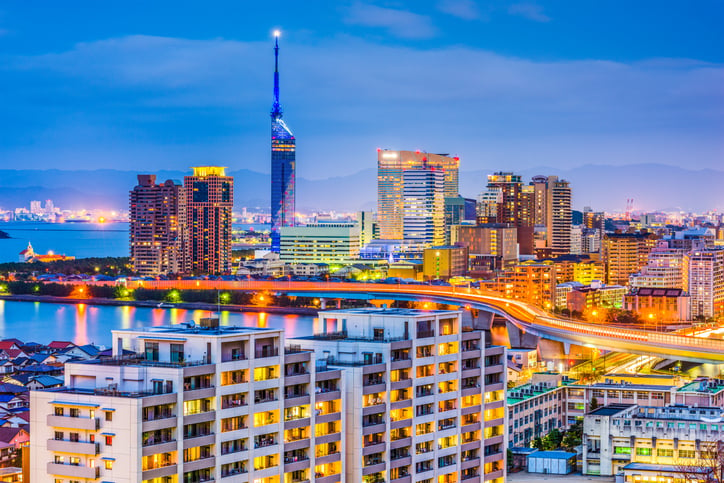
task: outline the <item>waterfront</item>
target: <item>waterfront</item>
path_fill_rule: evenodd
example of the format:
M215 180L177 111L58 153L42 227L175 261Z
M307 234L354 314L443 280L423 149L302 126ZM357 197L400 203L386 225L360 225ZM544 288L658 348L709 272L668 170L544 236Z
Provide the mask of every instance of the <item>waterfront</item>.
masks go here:
M59 304L53 303L8 301L0 300L0 338L17 338L25 342L47 343L53 340L70 340L79 345L91 343L111 347L111 330L165 325L193 321L198 322L201 317L217 316L215 312L169 308L147 308L128 306L98 306L83 304ZM286 337L312 335L316 318L310 316L257 313L242 313L221 311L221 325L233 325L255 327L284 328Z
M128 257L128 223L121 222L113 223L53 223L31 222L8 222L0 224L0 229L9 235L11 239L0 239L0 263L18 261L19 253L27 247L28 242L31 242L36 253L43 254L52 251L57 254L62 254L78 258L101 257ZM244 230L253 229L257 231L269 230L268 225L260 224L238 224L233 224L234 230Z

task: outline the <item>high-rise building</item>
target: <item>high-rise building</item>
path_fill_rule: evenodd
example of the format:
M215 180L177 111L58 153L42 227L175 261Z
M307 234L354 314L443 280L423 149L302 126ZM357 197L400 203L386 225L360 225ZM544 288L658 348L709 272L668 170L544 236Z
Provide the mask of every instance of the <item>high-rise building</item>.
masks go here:
M347 410L344 429L348 452L344 467L347 482L416 481L452 482L469 480L502 483L505 479L504 450L506 446L505 387L505 354L503 348L486 344L484 332L473 326L465 326L460 311L429 311L363 308L319 313L324 333L292 340L304 349L312 349L319 361L326 360L326 369L342 369Z
M444 175L443 171L434 167L415 168L403 170L403 239L406 244L422 248L437 245L443 245L445 240L444 207Z
M518 257L517 238L516 228L506 224L486 224L477 226L459 225L453 227L451 237L452 244L468 248L469 268L472 272L480 273L503 269L515 263Z
M133 270L143 276L155 276L161 274L184 272L184 244L185 200L182 187L179 182L169 180L156 185L156 175L141 174L137 176L138 184L129 194L129 222L130 256Z
M657 239L655 235L648 233L617 233L606 235L602 242L602 259L606 268L606 284L627 285L631 275L638 272L648 261L648 255L655 245Z
M691 298L691 309L693 318L699 317L712 318L724 313L724 248L695 250L687 254L688 276L688 291Z
M641 268L640 272L631 275L630 280L631 287L642 288L667 288L689 290L686 285L687 277L687 265L686 250L669 248L667 241L659 240L656 246L649 252L647 265Z
M572 223L571 204L571 191L569 183L564 180L559 180L557 176L534 176L530 185L532 193L529 203L532 207L527 220L538 226L542 225L546 227L546 247L552 255L563 255L571 253L571 227Z
M233 177L226 176L225 167L205 166L193 168L193 175L184 177L184 192L186 211L186 248L186 269L198 273L219 273L229 271L231 266L231 246L233 195Z
M425 153L418 151L404 151L378 150L378 220L381 240L402 240L404 231L403 172L410 169L433 168L443 171L443 197L458 197L459 185L458 180L459 158L440 154Z
M279 49L277 32L275 43L274 99L271 114L271 251L280 252L280 227L295 226L295 174L296 164L295 160L296 144L295 137L282 118L282 109L279 99L279 81L278 58Z
M219 326L217 319L205 320L199 325L189 324L113 331L113 358L65 365L65 386L50 391L31 391L31 423L30 460L31 482L113 481L118 482L163 482L248 481L288 483L304 481L344 482L345 432L346 411L344 406L345 382L340 369L318 371L312 352L284 346L284 332L280 329Z

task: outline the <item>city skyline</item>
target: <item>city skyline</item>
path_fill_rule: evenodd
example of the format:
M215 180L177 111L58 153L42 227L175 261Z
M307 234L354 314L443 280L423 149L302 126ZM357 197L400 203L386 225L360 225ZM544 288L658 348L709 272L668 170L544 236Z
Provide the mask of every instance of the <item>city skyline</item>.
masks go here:
M159 170L208 162L265 172L264 114L268 108L268 44L273 28L280 27L290 55L287 104L295 113L295 129L305 141L299 176L315 178L345 175L358 170L376 147L411 148L459 155L469 170L503 166L514 171L547 164L564 170L583 163L623 164L649 162L696 168L717 168L721 149L721 53L714 47L721 36L715 25L722 7L712 2L677 10L681 22L697 25L682 38L669 35L673 27L667 7L626 6L627 16L620 15L621 4L608 4L604 11L589 7L558 9L552 4L445 2L395 5L355 2L325 11L288 5L281 17L261 6L240 20L241 12L229 6L227 19L213 14L213 25L190 26L183 9L159 26L158 17L168 11L160 6L149 9L144 19L129 18L135 10L104 13L93 26L77 24L98 11L91 7L76 18L63 11L71 28L54 27L53 35L30 35L54 17L50 8L29 24L30 13L21 7L5 10L0 18L6 70L6 113L0 120L4 128L2 157L8 164L52 168L88 168L100 165ZM316 156L311 153L338 152L343 147L349 154L341 164L332 156ZM230 28L234 21L254 22L250 28ZM399 123L396 113L405 113L406 123Z

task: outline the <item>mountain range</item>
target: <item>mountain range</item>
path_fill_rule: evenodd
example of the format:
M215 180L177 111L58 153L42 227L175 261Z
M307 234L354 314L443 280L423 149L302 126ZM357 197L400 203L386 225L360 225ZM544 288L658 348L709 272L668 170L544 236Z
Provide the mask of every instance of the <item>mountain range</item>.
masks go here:
M629 198L634 198L634 210L696 211L720 210L724 209L724 170L695 170L659 164L637 164L624 166L602 165L584 165L568 170L545 167L515 170L527 183L533 175L556 175L571 182L573 193L573 207L577 210L589 205L596 211L623 211ZM0 170L0 207L5 210L29 206L30 200L52 199L56 206L66 209L90 209L125 210L128 206L128 191L136 185L136 172L111 169L87 170L6 170ZM297 209L302 210L339 211L370 210L376 207L376 169L366 169L351 175L321 179L297 178ZM235 178L235 207L269 207L269 174L243 169L228 172ZM508 168L495 168L487 170L460 171L460 191L463 196L475 198L485 187L487 174ZM175 179L181 180L189 171L157 171L157 180Z

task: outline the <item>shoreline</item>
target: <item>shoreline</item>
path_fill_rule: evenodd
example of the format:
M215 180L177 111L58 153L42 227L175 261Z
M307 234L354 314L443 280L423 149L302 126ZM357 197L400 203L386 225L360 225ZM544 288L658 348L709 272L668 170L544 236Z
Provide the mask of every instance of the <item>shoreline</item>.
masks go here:
M159 307L160 302L150 301L123 300L99 298L74 298L43 295L0 295L0 300L27 302L37 302L63 304L81 304L105 306L129 306L149 308L171 309L175 308L187 310L201 310L215 312L219 310L219 305L199 302L187 302L177 303L163 302L164 305L172 305L172 307L167 306ZM257 306L221 304L221 310L231 312L265 313L318 316L318 310L313 308L299 307L281 307L275 306L261 307Z

